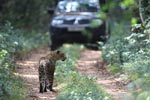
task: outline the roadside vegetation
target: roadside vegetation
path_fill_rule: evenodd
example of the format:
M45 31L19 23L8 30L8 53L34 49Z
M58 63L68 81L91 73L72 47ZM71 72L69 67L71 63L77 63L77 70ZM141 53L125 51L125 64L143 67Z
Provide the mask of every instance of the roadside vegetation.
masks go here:
M17 66L15 65L15 61L18 59L24 59L22 58L26 57L26 53L36 48L41 47L41 45L43 45L47 44L49 38L48 38L47 34L33 33L29 35L22 32L13 28L10 23L8 23L4 25L6 26L0 27L0 65L0 100L24 100L26 96L27 92L26 94L25 84L24 86L23 81L20 77L14 75L15 71L16 73Z
M149 37L150 31L150 21L148 20L147 20L143 23L145 24L138 24L133 26L132 29L133 29L131 34L130 35L123 38L111 40L111 38L103 47L103 57L105 61L106 61L108 65L108 69L114 73L116 73L118 72L125 75L125 77L124 78L128 80L130 83L127 85L129 88L134 94L136 99L139 100L146 100L146 98L149 98L150 92L150 84L149 86L150 78L150 71L149 73L150 67L150 61L149 63L150 55L150 41ZM142 99L138 99L136 98L141 98L142 96Z
M60 83L63 88L60 91L60 93L57 98L57 100L91 100L113 100L103 89L103 88L97 85L96 86L95 79L92 77L90 77L82 75L77 71L75 67L77 62L76 62L77 60L80 56L80 52L85 49L82 45L65 45L61 48L60 49L64 51L67 56L67 61L66 59L65 64L61 64L61 62L57 63L56 78L59 85Z
M130 17L129 16L125 23L125 19L121 20L123 19L118 17L116 18L120 19L120 22L123 22L124 24L120 24L118 21L114 20L114 25L112 28L112 33L111 37L106 44L102 46L103 60L108 64L107 69L113 73L116 74L116 73L120 73L123 80L127 81L127 88L132 91L130 92L132 93L135 100L148 100L150 97L150 83L149 85L150 79L150 71L149 73L150 67L150 61L149 63L150 55L150 17L147 16L150 15L150 12L147 10L149 6L150 2L142 0L140 1L138 3L136 0L134 4L139 3L139 12L140 18L135 18L132 13Z

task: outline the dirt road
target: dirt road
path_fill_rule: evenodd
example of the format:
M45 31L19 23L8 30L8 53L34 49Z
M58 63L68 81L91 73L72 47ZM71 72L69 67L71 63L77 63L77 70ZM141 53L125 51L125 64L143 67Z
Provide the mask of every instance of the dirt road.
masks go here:
M81 53L81 56L79 60L78 59L78 64L77 68L80 72L89 76L92 76L97 78L97 84L103 85L107 92L113 96L115 100L124 100L124 95L127 95L127 91L122 87L121 87L117 84L116 83L115 78L111 79L107 72L105 72L105 68L103 68L101 61L99 62L97 62L101 55L101 53L100 51L86 50L85 51ZM41 94L39 92L38 72L38 62L39 58L45 55L49 52L49 49L45 49L46 48L42 49L38 49L37 51L33 51L31 52L29 57L26 59L22 61L17 61L18 69L18 73L15 73L18 75L22 77L24 81L24 82L27 86L29 91L28 90L28 95L27 100L55 100L57 96L57 92L55 93L48 91L47 93ZM59 90L59 84L57 87L55 87L53 88ZM132 100L130 99L125 99L128 100Z
M47 92L43 94L39 93L39 88L38 73L38 61L40 58L41 57L46 55L49 51L49 49L41 48L43 49L39 49L38 51L32 51L27 59L26 59L22 61L17 61L18 69L18 75L22 77L24 81L27 86L29 91L28 90L28 95L27 100L55 100L57 96L57 91L56 93L52 92ZM55 88L57 88L56 86Z
M106 66L103 61L99 60L101 59L101 53L100 51L86 50L85 51L81 53L81 56L79 60L78 61L78 65L77 69L80 70L78 71L86 75L87 76L91 76L96 78L97 79L96 83L102 86L103 86L107 93L108 93L116 100L132 100L130 94L129 94L127 89L126 89L124 84L123 83L120 79L119 76L115 77L115 76L106 71Z

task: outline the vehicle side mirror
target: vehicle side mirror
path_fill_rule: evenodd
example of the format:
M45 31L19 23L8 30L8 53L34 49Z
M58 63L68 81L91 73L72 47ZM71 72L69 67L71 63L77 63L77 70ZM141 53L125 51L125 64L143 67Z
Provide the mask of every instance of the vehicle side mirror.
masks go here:
M49 14L54 14L54 8L48 8L47 10Z

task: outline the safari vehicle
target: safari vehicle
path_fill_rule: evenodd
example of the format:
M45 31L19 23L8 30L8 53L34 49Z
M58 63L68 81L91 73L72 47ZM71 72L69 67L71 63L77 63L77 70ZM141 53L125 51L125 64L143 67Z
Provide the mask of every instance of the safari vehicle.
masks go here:
M109 31L107 30L106 29L106 22L101 19L100 16L100 4L98 0L62 0L58 2L56 7L54 11L51 9L49 9L49 13L52 14L53 14L53 16L50 23L50 35L51 39L50 46L52 50L53 50L60 46L64 43L83 43L88 44L86 43L95 44L99 41L105 42L107 39L109 35Z

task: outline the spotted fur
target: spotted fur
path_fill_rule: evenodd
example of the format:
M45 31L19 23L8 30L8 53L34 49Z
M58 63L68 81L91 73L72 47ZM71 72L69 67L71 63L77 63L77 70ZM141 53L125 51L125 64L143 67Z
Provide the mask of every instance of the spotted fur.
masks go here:
M40 93L47 92L47 89L51 90L49 91L54 91L52 87L53 86L53 82L55 69L55 64L57 60L62 60L63 62L66 58L63 52L62 52L58 50L57 51L53 51L46 56L45 57L41 57L39 61L39 67L38 71L39 73L39 77L40 89L39 91Z

